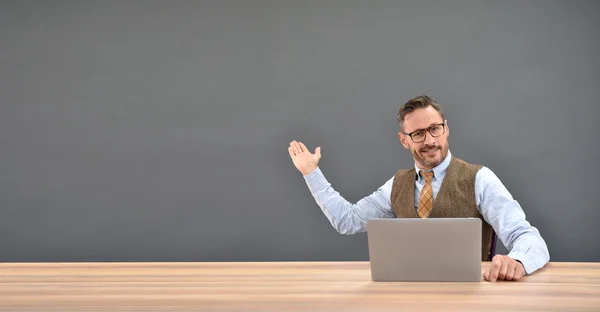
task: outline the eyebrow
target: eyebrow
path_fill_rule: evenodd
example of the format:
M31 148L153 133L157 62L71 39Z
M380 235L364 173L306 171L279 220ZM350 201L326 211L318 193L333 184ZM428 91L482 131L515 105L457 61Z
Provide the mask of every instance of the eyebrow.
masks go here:
M408 133L413 133L419 131L423 131L433 126L442 124L443 122L439 123L441 122L433 122L435 123L431 123L428 127L414 130L415 131L407 132Z

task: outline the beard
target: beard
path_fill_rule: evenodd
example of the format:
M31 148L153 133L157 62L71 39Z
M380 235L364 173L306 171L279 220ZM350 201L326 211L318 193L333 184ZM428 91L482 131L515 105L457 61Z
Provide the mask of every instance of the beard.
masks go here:
M411 151L416 162L422 167L426 169L430 169L435 167L439 165L446 157L448 152L448 146L432 145L425 145L417 149L413 148Z

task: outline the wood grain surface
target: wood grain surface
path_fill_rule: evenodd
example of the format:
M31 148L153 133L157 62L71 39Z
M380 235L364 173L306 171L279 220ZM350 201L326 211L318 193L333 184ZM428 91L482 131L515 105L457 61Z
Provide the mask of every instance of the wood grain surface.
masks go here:
M148 263L0 263L0 311L409 311L413 310L462 311L600 311L600 263L550 263L537 272L517 282L441 283L372 282L368 262L292 262ZM482 263L482 273L490 264Z

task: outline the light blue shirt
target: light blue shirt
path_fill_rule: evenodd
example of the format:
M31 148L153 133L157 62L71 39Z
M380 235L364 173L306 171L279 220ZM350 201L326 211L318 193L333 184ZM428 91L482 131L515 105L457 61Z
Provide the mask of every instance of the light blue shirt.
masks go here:
M495 174L488 168L484 166L476 173L475 186L476 204L480 213L488 223L492 226L501 242L510 250L508 256L522 263L528 275L542 267L549 261L549 253L546 245L537 228L531 226L518 202L511 195ZM396 217L392 207L390 198L394 178L393 177L377 190L370 195L363 198L355 204L349 202L333 189L319 168L304 176L310 191L318 204L334 228L341 234L352 234L366 231L366 224L369 219L378 218L392 218ZM449 150L447 157L436 167L432 169L434 176L432 183L433 192L435 200L452 157ZM424 184L424 179L418 175L415 181L415 209L418 205L419 197ZM419 171L415 164L415 170Z

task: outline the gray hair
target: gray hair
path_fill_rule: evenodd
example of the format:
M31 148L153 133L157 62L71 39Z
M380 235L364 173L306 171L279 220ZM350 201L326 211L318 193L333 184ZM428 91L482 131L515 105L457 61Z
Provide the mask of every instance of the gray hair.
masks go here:
M443 120L445 120L445 117L440 106L433 98L426 95L421 95L411 99L402 106L399 111L397 119L401 132L404 132L404 120L407 114L411 113L417 109L424 108L431 106L437 111L439 112Z

